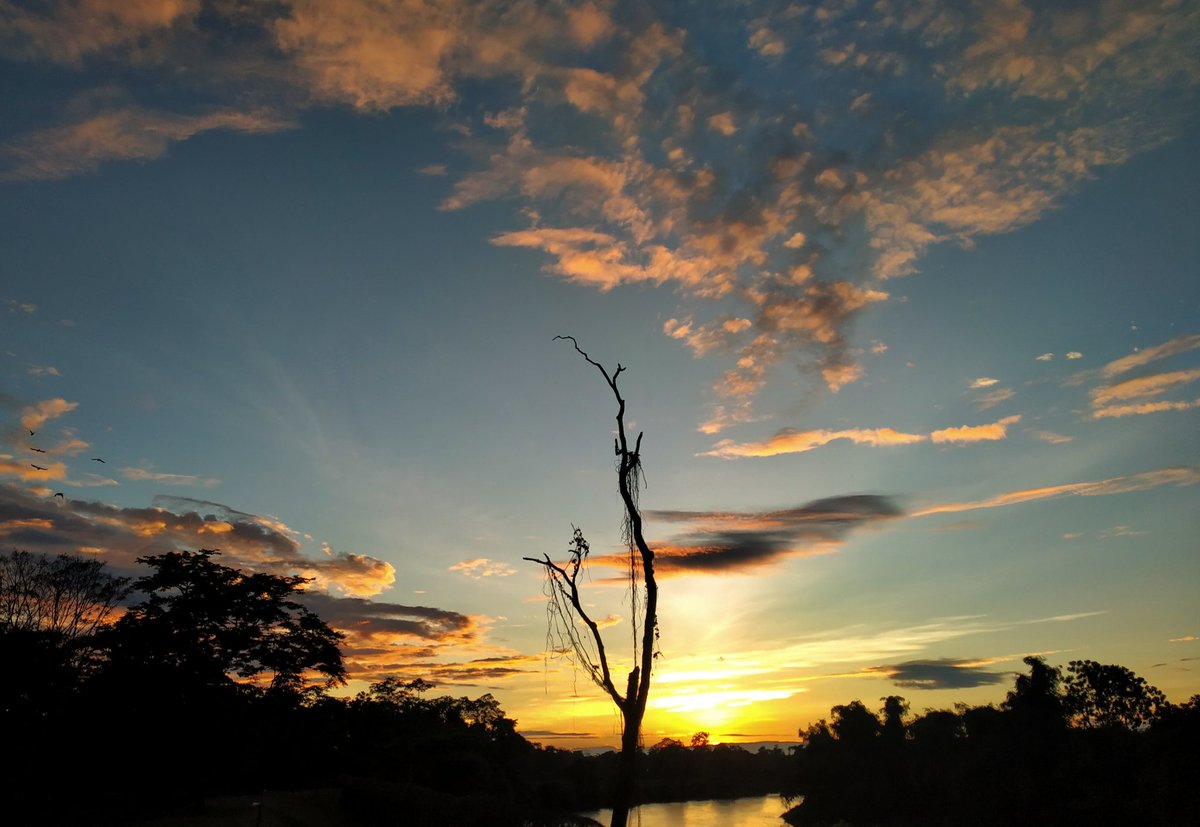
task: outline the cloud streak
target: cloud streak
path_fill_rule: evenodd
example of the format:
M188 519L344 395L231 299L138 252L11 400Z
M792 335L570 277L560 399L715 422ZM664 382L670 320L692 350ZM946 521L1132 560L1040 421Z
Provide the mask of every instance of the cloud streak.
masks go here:
M836 549L850 532L899 517L902 513L892 500L880 495L858 494L817 500L794 508L772 511L743 513L737 512L647 511L645 517L651 521L683 524L688 528L665 541L654 543L656 568L662 575L744 573L776 564L791 557L830 552ZM623 569L628 565L626 555L592 557L594 564Z
M974 426L961 426L936 430L928 434L906 433L889 428L797 431L793 429L784 429L765 441L738 443L728 439L719 441L712 449L699 455L728 459L755 457L768 457L806 452L839 440L872 447L909 445L928 441L937 444L962 444L1002 440L1007 437L1008 427L1020 421L1020 415L1013 415L989 424Z
M1174 466L1136 474L1119 476L1102 480L1015 490L981 500L932 505L912 513L913 517L962 512L1007 506L1068 496L1103 496L1149 490L1166 485L1180 487L1191 486L1200 482L1200 466Z

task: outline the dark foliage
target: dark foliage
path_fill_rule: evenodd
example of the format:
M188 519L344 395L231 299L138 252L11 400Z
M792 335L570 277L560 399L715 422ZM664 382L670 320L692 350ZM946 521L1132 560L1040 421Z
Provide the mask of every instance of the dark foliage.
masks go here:
M832 709L832 724L822 721L802 733L807 746L796 754L796 773L788 793L804 799L787 815L788 822L798 825L879 825L1140 824L1169 825L1191 823L1194 817L1194 792L1200 779L1193 756L1200 730L1200 697L1178 707L1167 704L1162 693L1125 668L1086 661L1071 662L1067 677L1038 657L1025 658L1030 673L1020 675L1000 707L959 707L954 710L931 710L905 724L903 698L886 697L882 720L858 701Z

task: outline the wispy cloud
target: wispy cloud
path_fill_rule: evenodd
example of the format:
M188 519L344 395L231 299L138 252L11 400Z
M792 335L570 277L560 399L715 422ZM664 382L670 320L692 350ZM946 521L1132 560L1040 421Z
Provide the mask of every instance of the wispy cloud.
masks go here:
M1073 437L1045 430L1036 430L1032 432L1034 437L1042 441L1052 444L1063 444L1073 441Z
M1094 409L1091 416L1096 419L1107 418L1117 418L1135 415L1141 415L1171 411L1179 411L1200 408L1200 398L1194 400L1180 401L1165 401L1136 403L1124 405L1110 405Z
M1179 487L1194 485L1200 481L1200 466L1174 466L1136 474L1114 477L1102 480L1015 490L981 500L933 505L913 512L911 516L918 517L936 514L955 513L980 509L1001 507L1067 496L1101 496L1147 490L1166 485L1171 485Z
M1200 335L1193 334L1179 337L1108 363L1099 372L1106 382L1090 389L1092 419L1119 418L1165 412L1188 410L1200 407L1200 399L1169 400L1160 398L1177 389L1200 379L1200 368L1189 368L1157 373L1149 373L1115 381L1125 374L1155 362L1200 348ZM1084 372L1075 378L1078 384L1096 376L1094 372Z
M1108 363L1102 368L1102 372L1105 377L1110 379L1155 361L1194 350L1200 349L1200 334L1188 334L1168 341L1160 345L1142 349L1134 353Z
M211 130L225 129L246 133L272 132L292 127L292 121L266 111L249 111L223 110L193 115L180 115L127 105L98 112L60 126L43 129L0 146L0 157L5 163L0 172L0 181L60 179L97 170L102 164L118 161L149 161L161 158L172 144Z
M2 9L5 15L5 29L0 41L0 52L10 57L29 59L45 59L72 66L79 66L85 58L99 53L121 51L129 53L149 46L149 41L161 41L176 24L192 20L201 9L201 0L73 0L64 3L30 7L4 2Z
M213 487L219 484L219 480L212 478L206 478L194 475L186 475L157 472L142 468L132 467L127 467L120 470L122 474L127 480L139 482L153 482L173 486L184 486Z
M76 409L79 403L71 402L61 398L44 400L25 408L21 417L21 426L31 431L38 432L47 421L58 418Z
M458 572L468 577L475 579L486 577L506 577L515 574L516 570L511 566L505 563L491 560L487 558L477 558L456 563L449 567L450 571Z
M818 500L790 509L752 513L731 512L649 511L646 516L649 520L669 523L683 523L689 527L686 531L654 544L657 569L663 574L717 574L749 571L777 563L785 558L834 551L850 531L899 517L902 512L890 498L877 495L859 494ZM623 555L592 557L594 564L620 568L627 566L627 558Z
M1200 368L1150 375L1126 380L1116 384L1097 387L1090 392L1093 406L1099 408L1115 401L1124 401L1162 395L1174 387L1200 379Z
M1009 400L1015 397L1016 393L1010 388L998 388L996 390L976 395L976 400L979 410L984 411Z
M838 440L846 440L860 445L877 446L909 445L927 440L927 435L900 432L890 428L856 429L799 431L785 428L769 439L759 442L736 443L729 439L718 441L711 450L700 455L727 459L750 457L766 457L806 452Z
M806 452L839 440L873 447L909 445L922 442L961 444L985 441L998 441L1007 437L1008 427L1020 421L1020 415L1013 415L989 424L973 426L960 426L936 430L928 434L906 433L889 428L798 431L784 428L766 441L739 443L727 439L717 442L712 449L699 455L730 459L753 457L767 457Z

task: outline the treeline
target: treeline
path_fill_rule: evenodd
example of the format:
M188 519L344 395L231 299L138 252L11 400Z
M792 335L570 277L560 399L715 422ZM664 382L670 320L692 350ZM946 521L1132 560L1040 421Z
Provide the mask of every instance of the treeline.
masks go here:
M790 824L808 826L835 825L906 827L910 825L1113 824L1183 825L1197 822L1196 790L1200 789L1200 695L1179 706L1168 703L1162 693L1126 668L1083 660L1070 662L1065 672L1039 657L1027 657L1028 674L1019 675L1005 700L997 706L958 706L910 717L908 703L899 696L887 696L878 715L858 701L832 708L830 717L801 732L806 746L796 752L796 771L785 793L804 799L784 817Z
M12 552L0 555L0 722L9 754L1 822L8 824L124 824L178 810L202 810L205 798L270 790L336 788L348 824L447 827L579 824L571 813L608 806L617 773L616 752L593 756L530 744L493 697L431 697L429 682L387 679L350 698L330 694L345 681L339 635L298 601L304 578L242 572L220 563L216 551L174 552L140 558L148 573L135 580L113 577L97 559ZM787 817L796 825L1191 823L1200 776L1194 752L1200 741L1200 697L1177 707L1127 669L1077 660L1064 672L1034 657L1002 704L911 714L903 697L887 697L878 715L858 701L833 708L830 718L802 731L805 747L791 752L710 744L702 732L689 745L667 738L646 749L638 768L640 802L741 797L779 792L804 799Z
M123 824L177 810L196 810L207 797L283 789L340 787L347 820L361 825L566 825L573 804L543 780L570 770L571 755L542 752L520 736L493 697L425 697L430 683L385 680L349 699L329 694L345 680L338 634L296 600L303 578L246 573L221 564L215 551L171 552L139 559L149 572L135 581L111 576L100 561L71 556L50 557L18 551L0 555L0 661L6 668L0 687L0 722L9 754L0 822L7 824Z
M339 635L298 601L304 578L244 572L222 564L215 550L172 552L138 559L148 573L135 580L112 576L100 560L68 555L53 557L18 551L0 555L0 659L6 675L0 683L0 724L13 760L4 776L6 799L0 821L6 824L125 824L175 811L202 811L205 798L273 790L338 787L342 811L351 824L461 827L581 824L571 813L609 806L617 771L616 753L593 756L534 745L521 736L494 697L430 697L430 682L386 679L349 698L330 693L345 682ZM639 773L643 802L765 794L780 789L792 770L791 758L781 750L750 751L709 743L700 733L689 748L668 738L647 750Z

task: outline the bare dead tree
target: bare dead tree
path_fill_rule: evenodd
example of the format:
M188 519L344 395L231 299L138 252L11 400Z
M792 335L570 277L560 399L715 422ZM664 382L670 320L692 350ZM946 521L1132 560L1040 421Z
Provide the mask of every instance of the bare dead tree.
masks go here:
M0 556L0 633L41 634L55 646L80 648L98 629L111 621L119 604L130 592L129 579L108 574L104 561L64 554L55 557L18 550ZM76 653L84 654L86 647Z
M657 617L658 590L654 570L654 553L644 539L638 500L642 479L640 450L643 433L638 434L631 450L624 420L626 404L618 388L617 379L626 368L618 363L612 374L582 350L573 336L556 336L572 343L576 351L602 374L617 401L617 428L614 444L619 491L624 506L623 537L629 556L629 579L633 637L632 670L627 674L623 694L614 681L607 650L598 625L583 606L578 581L591 548L580 529L575 527L568 561L560 566L547 555L542 558L523 558L543 567L546 576L551 632L562 650L570 652L592 680L614 703L622 715L622 734L617 785L615 789L611 827L626 827L630 808L636 804L636 776L641 727L648 700L653 662L659 633Z

